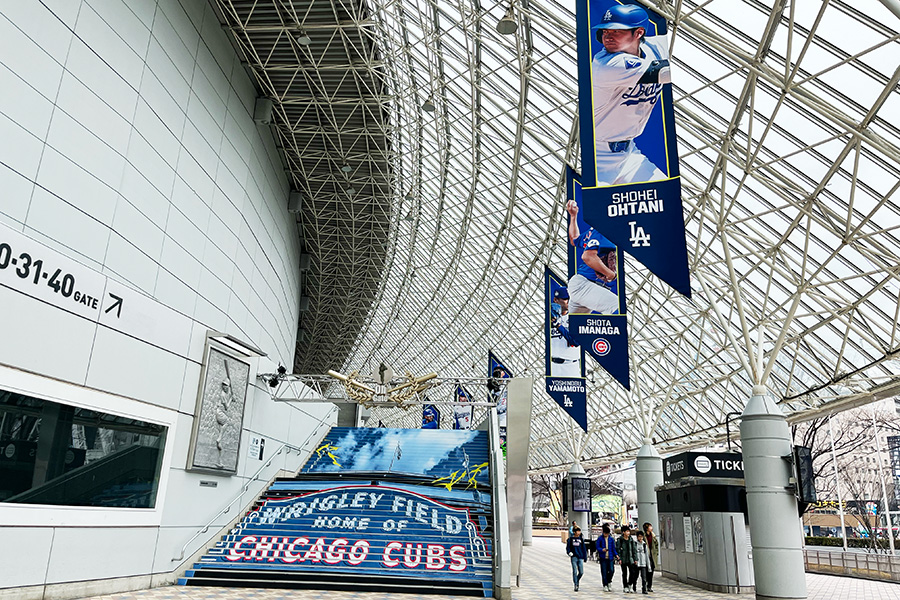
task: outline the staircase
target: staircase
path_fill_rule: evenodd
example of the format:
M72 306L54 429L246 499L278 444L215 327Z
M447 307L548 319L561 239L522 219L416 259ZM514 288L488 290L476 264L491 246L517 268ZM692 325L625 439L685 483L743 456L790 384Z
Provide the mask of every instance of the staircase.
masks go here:
M493 590L491 485L486 431L471 431L333 428L296 478L276 480L239 523L185 573L179 584L448 594L490 597Z

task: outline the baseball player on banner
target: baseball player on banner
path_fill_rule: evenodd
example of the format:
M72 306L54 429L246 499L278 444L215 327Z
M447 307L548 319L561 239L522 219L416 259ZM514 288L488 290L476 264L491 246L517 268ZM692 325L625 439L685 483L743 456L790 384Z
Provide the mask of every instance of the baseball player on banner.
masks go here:
M569 377L576 378L582 376L581 357L581 350L569 333L569 294L567 288L559 287L552 293L550 339L550 377Z
M663 84L671 82L666 36L653 34L655 27L650 21L647 12L641 6L613 4L596 15L594 10L596 6L610 5L591 2L591 31L600 48L591 61L591 81L595 153L596 157L596 186L603 187L627 183L658 181L669 176L646 157L633 140L642 134L659 99Z
M579 229L578 220L579 203L574 199L567 201L566 210L569 215L568 233L569 243L575 247L577 270L568 282L569 310L571 314L593 313L604 314L618 314L620 306L618 292L616 247L594 229L590 228L582 234Z

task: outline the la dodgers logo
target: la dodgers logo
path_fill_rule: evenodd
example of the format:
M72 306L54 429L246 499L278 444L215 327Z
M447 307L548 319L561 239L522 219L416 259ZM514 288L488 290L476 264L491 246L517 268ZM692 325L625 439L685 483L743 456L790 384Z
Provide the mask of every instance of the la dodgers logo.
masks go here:
M612 14L610 10L607 10L603 18L603 21L606 22L610 21L612 18Z
M592 347L595 354L599 356L604 356L608 354L611 349L611 345L605 338L599 338L594 341Z

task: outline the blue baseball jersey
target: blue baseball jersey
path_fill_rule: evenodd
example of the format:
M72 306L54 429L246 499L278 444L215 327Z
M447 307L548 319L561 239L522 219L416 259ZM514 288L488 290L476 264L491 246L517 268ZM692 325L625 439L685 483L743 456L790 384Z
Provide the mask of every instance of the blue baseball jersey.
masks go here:
M591 227L575 240L575 246L577 257L577 273L582 276L595 283L606 286L616 292L618 278L610 282L605 281L598 273L584 262L581 255L588 250L597 250L600 257L611 250L615 249L615 245Z

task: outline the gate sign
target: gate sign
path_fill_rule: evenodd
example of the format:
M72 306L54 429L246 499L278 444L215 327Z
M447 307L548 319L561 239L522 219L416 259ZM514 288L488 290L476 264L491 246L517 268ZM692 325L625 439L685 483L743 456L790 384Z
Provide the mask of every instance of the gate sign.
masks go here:
M247 515L221 544L221 552L213 561L243 566L286 565L302 570L332 570L343 573L374 573L395 575L440 577L441 573L450 574L455 578L472 576L491 568L491 557L486 544L466 509L451 507L426 496L405 490L373 485L336 487L285 499L267 499L263 505Z

